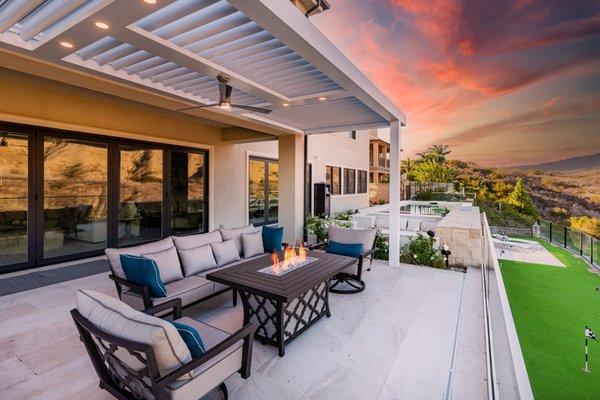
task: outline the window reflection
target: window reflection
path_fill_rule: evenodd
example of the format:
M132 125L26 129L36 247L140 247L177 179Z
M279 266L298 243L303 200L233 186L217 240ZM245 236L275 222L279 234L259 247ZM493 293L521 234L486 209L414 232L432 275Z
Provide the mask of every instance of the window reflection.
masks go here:
M206 176L207 172L205 159L205 155L201 154L173 151L171 154L171 210L172 216L171 227L175 233L194 232L200 232L205 230L206 208L205 200L206 188Z

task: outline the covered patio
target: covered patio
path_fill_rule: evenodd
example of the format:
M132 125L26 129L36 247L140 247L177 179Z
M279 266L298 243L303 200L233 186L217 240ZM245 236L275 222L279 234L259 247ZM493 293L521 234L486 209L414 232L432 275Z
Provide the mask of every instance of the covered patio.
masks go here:
M368 290L353 296L331 295L332 317L321 321L287 347L287 357L278 357L275 348L255 342L251 377L246 381L235 375L226 381L232 399L423 399L450 398L479 400L487 397L485 348L479 270L470 270L465 273L405 265L390 270L384 262L376 261L365 277L368 281ZM115 296L115 291L105 273L0 298L0 319L3 328L0 332L0 391L4 398L50 399L112 399L108 393L98 388L98 380L68 312L75 304L75 292L80 289L91 289ZM186 311L185 314L220 329L232 332L241 326L242 307L231 308L230 296L222 295Z
M289 1L200 0L188 1L163 0L156 2L120 0L110 1L49 0L24 2L8 1L0 5L0 67L2 91L11 94L0 99L0 121L71 131L209 149L208 229L244 223L244 204L239 199L244 190L235 167L243 158L238 143L260 148L262 143L277 140L279 164L279 223L285 227L286 242L302 241L305 214L306 142L310 135L389 126L391 131L391 171L390 190L391 208L397 211L400 197L400 127L406 123L406 116L370 81ZM390 215L390 266L398 266L399 243L397 231L399 215L395 212ZM225 76L232 87L231 100L220 101L217 79ZM221 102L220 106L184 109ZM267 114L248 107L269 109Z

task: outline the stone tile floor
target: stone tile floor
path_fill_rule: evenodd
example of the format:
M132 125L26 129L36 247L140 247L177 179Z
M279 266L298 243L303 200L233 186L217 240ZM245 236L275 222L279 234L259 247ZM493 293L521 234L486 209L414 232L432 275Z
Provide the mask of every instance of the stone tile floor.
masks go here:
M442 399L446 388L450 386L454 399L485 399L487 395L485 383L485 356L479 271L474 269L464 273L404 265L397 269L391 269L383 262L375 262L372 271L365 273L366 291L355 295L330 295L332 317L321 320L286 347L286 357L279 358L274 348L255 342L252 375L247 381L233 375L227 382L231 399L374 399ZM114 287L104 273L0 298L0 399L111 399L110 395L98 388L96 375L79 341L68 311L74 306L76 290L84 287L117 296ZM242 308L231 308L231 294L225 294L186 311L185 314L232 332L241 326ZM453 346L457 349L453 381L448 384L450 362ZM463 289L461 317L457 318ZM459 324L456 346L455 335L457 320Z

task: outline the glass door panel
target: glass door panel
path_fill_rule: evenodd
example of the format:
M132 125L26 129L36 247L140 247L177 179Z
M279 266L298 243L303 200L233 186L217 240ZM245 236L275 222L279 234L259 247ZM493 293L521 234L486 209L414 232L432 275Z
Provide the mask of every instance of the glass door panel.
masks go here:
M120 150L120 179L118 225L118 242L119 246L127 245L159 239L162 237L163 176L163 150L143 149L131 148L127 147Z
M43 204L43 259L58 257L104 249L106 245L107 235L107 169L108 153L106 144L69 139L44 137L43 148L44 199Z
M13 264L28 262L28 136L23 134L8 132L0 132L0 267Z
M277 222L278 218L278 163L274 161L268 161L268 169L269 173L268 180L268 222Z
M255 224L264 223L265 217L265 202L266 198L265 187L266 164L264 160L250 159L249 162L249 197L248 201L249 209L249 222Z
M206 229L207 210L206 205L206 187L207 177L206 159L205 154L171 151L171 228L174 233L199 232L204 232Z

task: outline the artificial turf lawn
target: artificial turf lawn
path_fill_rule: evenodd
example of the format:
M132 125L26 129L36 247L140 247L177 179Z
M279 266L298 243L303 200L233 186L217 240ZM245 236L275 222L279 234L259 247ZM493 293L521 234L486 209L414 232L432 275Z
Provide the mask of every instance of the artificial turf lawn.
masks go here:
M600 341L589 340L589 366L592 372L587 374L582 371L584 364L584 329L587 324L600 338L600 292L595 290L600 283L600 276L590 272L588 264L567 251L542 241L542 245L564 264L567 268L504 260L500 260L503 278L535 399L573 400L600 399Z

